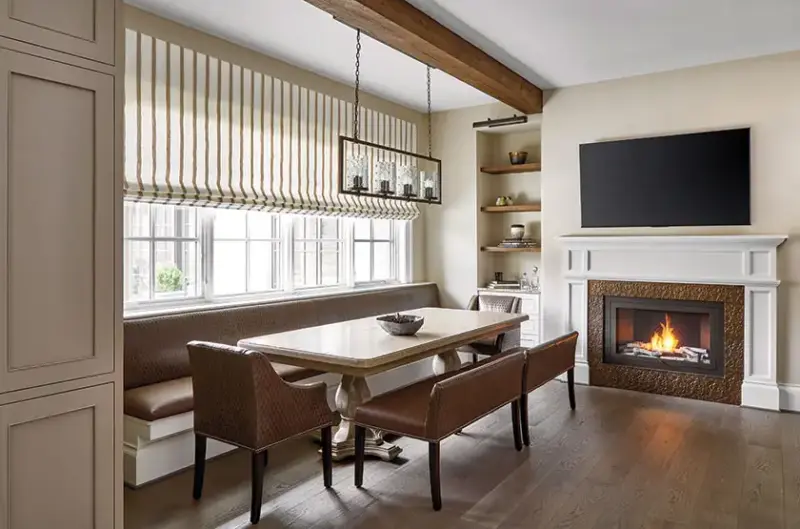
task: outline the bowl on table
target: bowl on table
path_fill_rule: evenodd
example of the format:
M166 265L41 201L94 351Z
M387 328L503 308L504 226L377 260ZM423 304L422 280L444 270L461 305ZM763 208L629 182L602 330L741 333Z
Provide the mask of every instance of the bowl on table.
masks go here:
M376 317L380 326L384 331L393 336L412 336L417 333L424 323L424 318L420 316L410 315L406 315L398 313Z

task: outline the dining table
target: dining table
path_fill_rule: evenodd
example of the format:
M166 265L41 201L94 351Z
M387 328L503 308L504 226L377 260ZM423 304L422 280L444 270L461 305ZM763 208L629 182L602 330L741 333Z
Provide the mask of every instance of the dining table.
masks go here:
M341 419L333 437L333 459L339 461L355 455L355 440L353 419L356 408L371 398L367 377L432 357L432 374L439 375L460 369L462 364L456 348L481 340L485 340L516 329L529 317L525 314L521 314L428 307L403 312L403 314L424 317L424 325L414 336L393 336L383 330L374 316L242 339L238 343L239 347L267 354L271 361L342 375L333 400ZM381 431L371 430L367 434L366 454L390 461L400 454L401 448L384 440Z

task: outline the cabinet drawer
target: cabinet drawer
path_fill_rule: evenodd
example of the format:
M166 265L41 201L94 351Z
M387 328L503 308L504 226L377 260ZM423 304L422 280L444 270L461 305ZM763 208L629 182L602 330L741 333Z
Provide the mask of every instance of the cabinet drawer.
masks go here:
M115 61L115 0L0 0L0 34L9 38L108 64L113 65Z
M522 299L521 310L523 312L532 315L539 315L539 299L538 297L534 299Z
M115 341L114 226L115 191L114 140L114 77L22 53L0 49L0 161L0 230L0 323L0 393L106 373L113 371Z
M105 529L114 527L115 462L114 421L114 396L113 383L76 391L19 402L0 407L0 505L14 505L0 517L0 529L63 527L68 528Z
M522 334L539 334L539 325L538 316L532 316L530 319L520 324L520 329Z

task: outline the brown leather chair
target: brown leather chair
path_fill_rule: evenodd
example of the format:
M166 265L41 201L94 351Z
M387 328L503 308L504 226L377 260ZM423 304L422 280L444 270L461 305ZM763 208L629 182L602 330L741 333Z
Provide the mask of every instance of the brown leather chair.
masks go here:
M326 386L323 382L307 385L292 384L285 381L278 375L266 355L236 347L205 342L192 341L188 345L194 396L195 463L193 496L196 500L201 498L205 470L207 437L244 448L252 452L252 483L251 522L256 525L260 518L264 468L267 462L267 449L274 444L320 429L322 434L324 484L327 489L332 485L331 429L333 415L327 403Z
M357 408L355 415L356 454L355 485L361 488L363 480L366 428L373 428L429 442L429 463L432 501L434 510L440 510L442 506L440 476L440 443L443 439L511 402L515 446L518 451L522 449L519 426L519 385L524 369L525 357L523 351L498 358L474 368L434 377L378 396Z
M572 410L576 408L574 389L574 366L578 332L575 331L525 351L526 361L521 398L519 400L522 436L525 445L530 447L530 438L528 422L528 394L539 387L565 372L567 373L569 402Z
M473 363L478 363L478 355L493 356L514 348L518 347L520 343L520 334L518 329L491 338L480 340L458 348L459 352L471 354ZM512 296L473 295L468 303L467 310L478 311L510 313L517 314L521 312L521 298Z

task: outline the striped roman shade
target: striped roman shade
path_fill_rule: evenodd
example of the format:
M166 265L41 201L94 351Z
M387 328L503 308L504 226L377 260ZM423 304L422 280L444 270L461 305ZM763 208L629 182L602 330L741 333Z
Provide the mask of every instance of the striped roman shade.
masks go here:
M414 219L420 214L416 204L338 194L338 135L352 135L352 103L131 30L126 31L125 125L125 196L130 200L190 205L260 209L264 211L402 219ZM376 111L361 108L362 139L406 151L417 152L417 125Z

